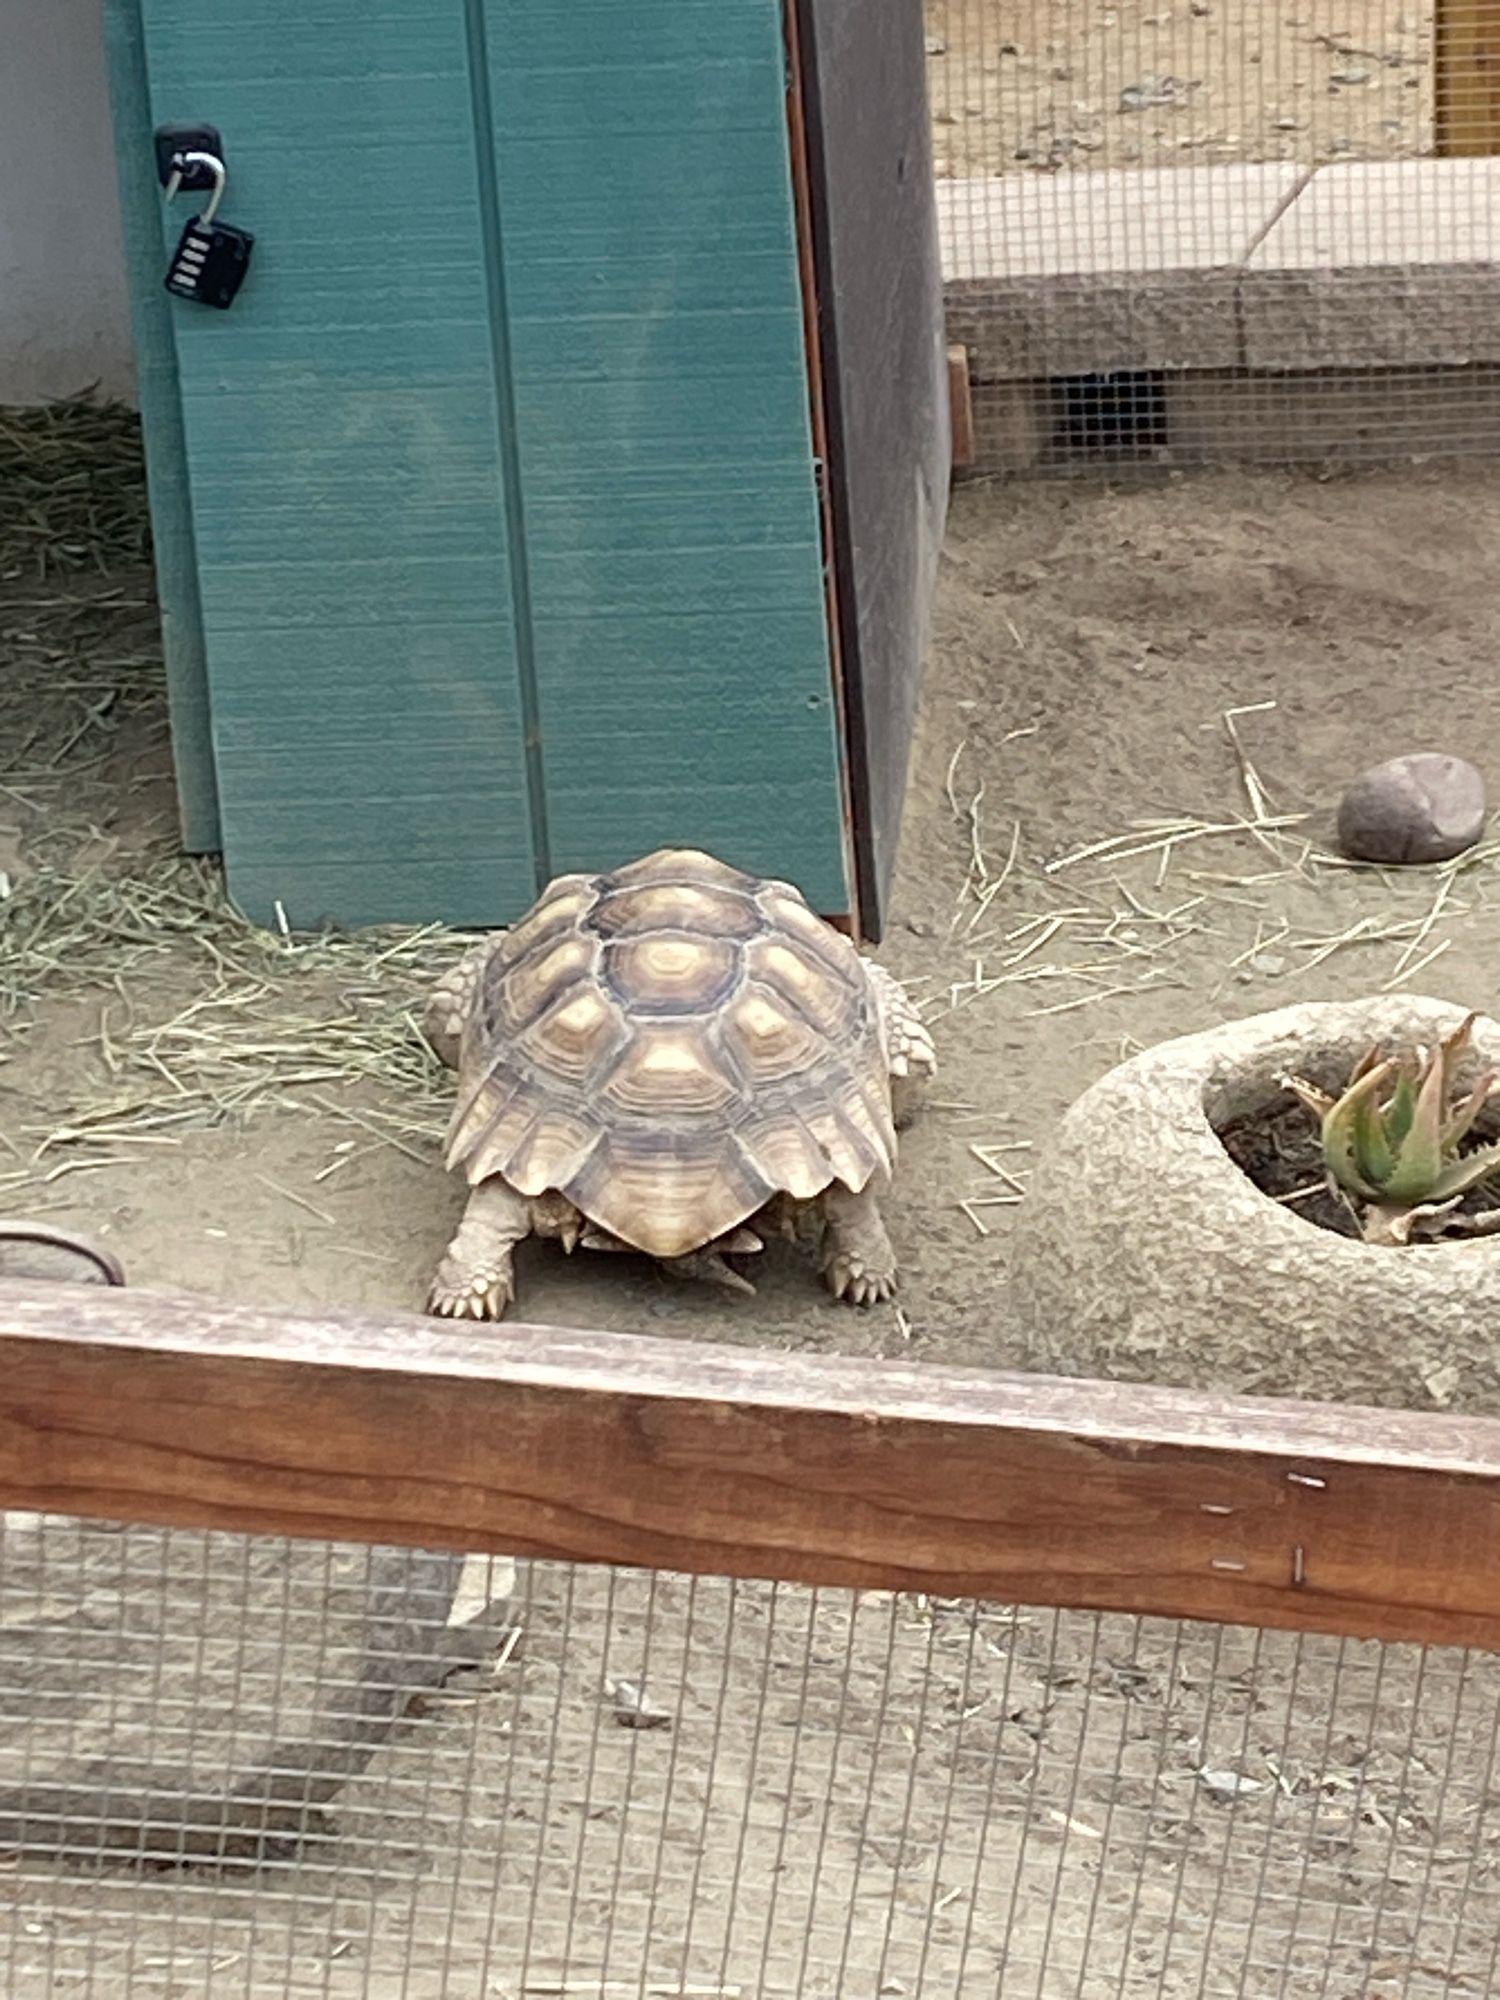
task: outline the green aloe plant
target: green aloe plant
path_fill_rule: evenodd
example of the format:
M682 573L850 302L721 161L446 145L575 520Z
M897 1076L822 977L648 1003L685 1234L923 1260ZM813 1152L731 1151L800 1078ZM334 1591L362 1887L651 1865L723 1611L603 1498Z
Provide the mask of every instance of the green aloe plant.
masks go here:
M1359 1063L1343 1093L1335 1098L1299 1077L1286 1077L1286 1085L1320 1120L1324 1162L1333 1182L1362 1205L1361 1226L1366 1241L1389 1243L1408 1242L1415 1224L1450 1210L1468 1190L1500 1169L1500 1142L1459 1150L1495 1089L1497 1074L1489 1071L1461 1098L1455 1091L1458 1063L1470 1044L1477 1015L1471 1014L1435 1047L1405 1058L1383 1058L1375 1048Z

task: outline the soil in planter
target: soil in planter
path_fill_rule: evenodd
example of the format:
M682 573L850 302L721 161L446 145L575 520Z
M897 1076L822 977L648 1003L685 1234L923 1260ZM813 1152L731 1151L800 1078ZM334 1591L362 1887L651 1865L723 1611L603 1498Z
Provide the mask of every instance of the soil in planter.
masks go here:
M1308 1111L1290 1096L1282 1096L1264 1108L1227 1124L1217 1135L1231 1158L1262 1193L1286 1205L1290 1212L1319 1227L1357 1240L1361 1233L1354 1211L1329 1185L1323 1164L1320 1135ZM1467 1191L1455 1212L1457 1216L1481 1214L1500 1207L1500 1183L1500 1178ZM1496 1131L1476 1132L1473 1145L1493 1143ZM1442 1238L1415 1238L1429 1244Z

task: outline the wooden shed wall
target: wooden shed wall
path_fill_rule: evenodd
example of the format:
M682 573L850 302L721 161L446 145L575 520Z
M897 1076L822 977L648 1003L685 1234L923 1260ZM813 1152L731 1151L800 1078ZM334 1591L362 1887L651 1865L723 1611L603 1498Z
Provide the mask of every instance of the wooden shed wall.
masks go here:
M575 0L236 0L141 0L153 123L206 119L223 131L230 176L224 215L258 234L251 278L229 314L175 305L173 315L224 848L232 894L262 922L281 904L293 924L433 919L479 925L512 919L552 871L608 865L662 842L699 842L745 865L790 876L826 911L850 907L788 156L781 16L776 0ZM182 201L166 217L172 241L189 211Z

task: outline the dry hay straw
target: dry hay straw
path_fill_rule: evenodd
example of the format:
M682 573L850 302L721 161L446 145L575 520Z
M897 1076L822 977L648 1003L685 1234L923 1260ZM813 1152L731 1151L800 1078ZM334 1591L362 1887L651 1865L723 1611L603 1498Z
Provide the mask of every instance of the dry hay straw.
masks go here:
M131 413L81 402L40 411L0 411L0 479L7 501L0 538L0 863L0 1063L15 1057L43 1008L81 1007L76 1086L61 1115L0 1135L17 1163L0 1177L0 1196L11 1198L86 1167L127 1159L202 1127L241 1122L271 1107L320 1111L362 1134L351 1150L336 1149L330 1172L366 1145L391 1145L425 1160L434 1156L448 1101L442 1072L418 1033L419 1010L433 981L472 941L434 926L286 939L249 926L226 902L217 866L180 856L170 791L164 685L149 569L147 516L138 427Z
M1351 862L1313 839L1310 815L1280 811L1246 744L1246 719L1274 712L1274 702L1231 708L1216 720L1228 750L1226 784L1239 794L1219 812L1142 818L1052 856L1033 855L1019 819L989 831L984 782L964 783L973 753L962 741L949 762L946 790L963 877L949 921L941 971L913 982L924 1017L934 1023L974 1005L1001 1005L1023 1020L1090 1013L1124 1060L1141 1046L1127 1031L1133 1002L1177 988L1221 1011L1232 988L1261 988L1266 1007L1313 996L1310 975L1325 983L1347 972L1350 989L1416 990L1465 929L1487 920L1500 842L1493 835L1457 860L1427 868L1387 869ZM956 1204L981 1238L1025 1195L1027 1141L1005 1134L967 1147L980 1173Z
M149 554L149 522L138 421L130 411L86 396L40 408L0 409L0 579L29 576L38 580L86 570L98 574L145 563Z
M137 421L129 411L77 402L36 410L0 410L0 840L13 848L24 836L30 857L69 866L86 843L107 846L103 823L138 801L153 748L162 773L168 764L164 680L148 559L149 529ZM138 841L146 831L137 813L131 830ZM123 752L129 768L115 770Z
M420 1010L433 981L472 941L438 927L390 929L285 942L246 923L227 905L213 867L180 860L161 863L143 874L78 878L55 870L30 878L11 900L25 920L0 927L0 1004L25 1020L40 1002L88 1001L89 1032L80 1038L77 1085L61 1117L21 1128L26 1153L0 1186L45 1185L85 1167L116 1163L191 1132L244 1122L268 1109L306 1111L338 1120L367 1139L425 1162L435 1159L452 1089L419 1032ZM329 1173L368 1147L335 1154Z
M1393 869L1352 862L1314 839L1311 814L1279 810L1246 745L1245 719L1274 713L1276 703L1267 701L1229 708L1211 725L1222 731L1229 753L1226 780L1240 795L1220 812L1132 819L1125 827L1046 858L1031 855L1019 820L992 837L986 825L984 782L968 791L959 783L970 759L966 740L952 755L945 786L966 868L946 934L948 970L928 983L922 1010L931 1021L1011 988L1024 1018L1066 1014L1175 987L1201 987L1218 1000L1229 985L1262 979L1293 988L1338 955L1364 986L1410 990L1449 949L1463 926L1488 913L1499 843L1494 834L1458 859L1432 867Z

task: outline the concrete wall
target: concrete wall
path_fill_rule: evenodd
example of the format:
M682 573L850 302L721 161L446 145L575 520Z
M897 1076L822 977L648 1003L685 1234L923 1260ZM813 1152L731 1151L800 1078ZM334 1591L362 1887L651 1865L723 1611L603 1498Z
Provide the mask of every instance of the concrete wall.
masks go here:
M0 0L0 403L37 402L72 394L95 384L112 397L133 397L131 338L123 268L113 143L103 52L102 0Z

